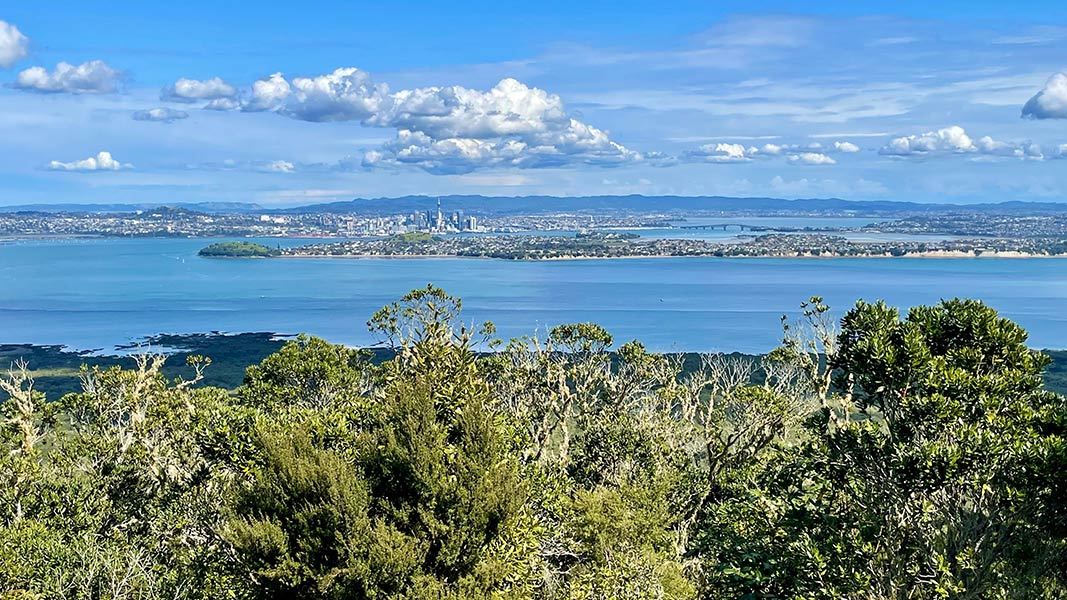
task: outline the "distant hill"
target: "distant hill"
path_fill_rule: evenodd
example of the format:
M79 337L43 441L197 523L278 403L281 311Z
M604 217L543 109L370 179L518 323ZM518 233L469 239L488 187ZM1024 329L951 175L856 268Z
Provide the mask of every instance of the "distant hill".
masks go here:
M787 199L763 197L687 196L582 196L578 197L449 195L440 197L444 212L462 211L469 214L488 215L567 213L588 214L649 212L654 211L684 214L818 214L874 216L962 213L987 213L1029 215L1067 214L1067 203L1009 201L997 203L955 204L881 200L861 201L832 198ZM404 196L392 198L369 198L284 208L267 208L254 203L218 202L152 204L35 204L0 207L0 212L122 213L170 208L207 213L333 214L387 215L436 209L437 196Z
M1067 203L1014 201L998 203L968 204L932 204L902 201L855 201L836 198L814 199L787 199L760 197L743 198L714 196L695 197L687 196L593 196L571 197L537 196L503 197L454 195L440 197L445 212L460 210L468 213L501 215L514 214L539 214L565 212L586 213L659 211L685 213L703 212L716 213L779 213L783 214L820 213L867 215L953 213L964 212L1010 214L1067 214ZM432 210L436 207L437 197L423 196L365 199L310 205L269 211L286 214L344 213L373 215Z

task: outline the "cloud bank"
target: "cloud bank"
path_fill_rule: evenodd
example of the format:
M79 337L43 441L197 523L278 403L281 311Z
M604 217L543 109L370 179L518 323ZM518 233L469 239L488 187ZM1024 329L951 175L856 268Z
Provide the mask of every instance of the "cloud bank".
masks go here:
M978 151L973 140L961 126L950 126L935 131L895 138L879 150L882 155L902 156L923 155L938 152L951 152L964 153Z
M296 171L295 165L291 162L283 160L274 160L264 165L263 170L270 172L285 173L291 173Z
M828 146L817 142L806 144L783 144L767 143L760 146L748 146L738 143L721 143L705 144L696 150L686 153L686 158L694 162L731 163L747 162L760 158L785 157L788 163L802 165L834 165L838 162L828 154L835 153L858 153L861 148L849 142L839 141Z
M1067 73L1056 73L1049 78L1043 89L1033 96L1024 106L1022 110L1022 117L1034 119L1062 119L1067 118Z
M26 56L28 52L29 40L17 27L5 21L0 20L0 68L8 68Z
M1044 150L1037 144L998 141L989 136L984 136L976 140L969 135L964 128L954 125L933 131L895 138L879 150L881 155L900 157L919 157L943 154L967 154L979 156L1024 158L1038 160L1046 158Z
M641 161L644 156L612 140L606 132L569 116L559 96L526 85L508 77L487 91L473 90L459 86L422 88L397 92L382 101L366 122L371 125L398 128L397 137L378 150L366 153L363 166L404 165L415 166L435 174L466 173L480 168L497 167L535 168L562 167L576 164L610 166Z
M112 68L100 60L92 60L77 66L61 61L51 73L42 67L32 67L21 71L12 87L22 90L43 93L99 94L116 92L122 77L121 72Z
M187 103L194 103L200 101L210 101L226 99L234 99L237 95L236 88L217 77L206 80L197 80L185 78L178 79L175 83L165 87L160 91L160 100Z
M281 73L276 73L268 78L255 82L253 86L251 100L241 108L247 111L275 111L295 119L314 122L361 121L375 117L388 99L388 87L382 84L374 84L369 74L356 68L339 68L329 74L313 77L298 77L288 82Z
M414 88L391 92L386 84L375 83L368 73L350 66L320 76L287 78L279 72L254 82L247 95L235 93L215 98L203 107L211 110L269 111L297 120L313 122L356 121L370 127L396 128L396 137L380 147L363 153L354 163L366 168L413 167L435 174L456 174L494 167L539 168L584 165L610 166L644 160L644 156L612 140L608 133L570 116L558 96L507 77L485 92L458 86Z
M188 118L189 114L185 111L177 110L166 107L159 107L150 109L137 111L132 114L132 119L140 121L148 121L169 123L174 121Z
M63 162L54 160L50 162L48 167L50 170L63 171L115 171L132 168L132 164L122 163L114 159L110 152L102 151L95 156L80 160L69 162Z
M836 164L836 160L825 154L813 152L805 152L789 156L789 162L794 164L809 165L832 165Z

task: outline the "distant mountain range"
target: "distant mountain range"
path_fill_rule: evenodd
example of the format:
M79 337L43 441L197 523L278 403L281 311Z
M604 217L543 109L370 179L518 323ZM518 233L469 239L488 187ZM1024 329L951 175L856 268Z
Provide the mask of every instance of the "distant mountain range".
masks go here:
M501 197L473 195L440 196L443 211L485 215L538 214L567 212L588 214L611 212L627 213L656 211L683 213L709 212L720 213L767 213L790 214L814 213L867 215L961 213L1032 214L1067 214L1067 203L1010 201L997 203L963 204L926 203L900 201L858 201L833 198L784 199L761 197L744 198L715 196L591 196L571 197L537 196ZM163 206L207 213L244 213L299 214L341 213L371 216L436 210L437 196L405 196L393 198L358 199L288 208L267 208L256 204L235 202L218 202L155 204L40 204L0 207L0 212L120 213L153 210Z
M603 213L607 211L626 212L668 211L673 212L706 212L835 213L871 214L971 212L982 213L1059 214L1067 213L1067 203L1014 201L997 203L967 204L935 204L899 201L858 201L835 198L787 199L760 197L686 196L645 196L641 195L564 197L548 196L505 197L455 195L439 197L446 213L457 210L478 214L531 214L565 212ZM435 209L438 197L422 196L407 196L394 198L361 199L281 209L272 212L295 214L318 213L389 214Z

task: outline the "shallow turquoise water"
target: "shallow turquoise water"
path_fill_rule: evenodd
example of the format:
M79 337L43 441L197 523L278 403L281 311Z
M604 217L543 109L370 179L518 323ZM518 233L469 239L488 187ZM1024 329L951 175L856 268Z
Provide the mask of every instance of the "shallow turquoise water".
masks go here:
M956 296L980 298L1030 329L1032 346L1067 348L1067 259L756 259L678 258L528 262L464 259L317 259L233 260L197 258L196 253L207 241L182 239L24 240L0 245L0 342L55 343L80 348L105 348L160 332L247 331L310 332L341 343L375 343L364 324L373 311L414 287L432 282L463 298L466 319L495 321L504 337L542 332L561 321L596 321L608 327L619 341L638 338L655 350L768 350L778 341L778 316L796 312L799 301L819 293L839 312L859 298L883 300L904 307Z

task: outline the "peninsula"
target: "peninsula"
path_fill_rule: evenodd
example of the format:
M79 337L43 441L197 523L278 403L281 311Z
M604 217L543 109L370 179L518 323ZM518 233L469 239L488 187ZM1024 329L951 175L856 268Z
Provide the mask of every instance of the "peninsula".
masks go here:
M821 257L973 257L986 256L1009 257L1036 257L1067 256L1067 240L1056 237L1026 238L984 238L917 241L912 240L860 241L828 234L768 234L723 240L675 239L645 239L631 233L612 233L599 232L572 236L504 235L462 237L408 236L328 242L282 249L279 257L439 257L445 256L518 260L651 257L761 257L788 258Z

